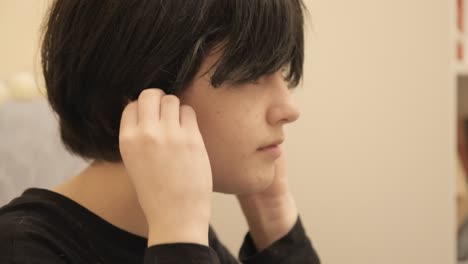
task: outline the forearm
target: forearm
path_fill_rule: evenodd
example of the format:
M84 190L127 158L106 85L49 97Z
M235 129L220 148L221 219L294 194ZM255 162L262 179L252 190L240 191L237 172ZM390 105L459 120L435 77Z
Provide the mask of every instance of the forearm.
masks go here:
M292 195L289 192L288 194L272 199L261 199L249 197L238 197L242 210L246 218L249 227L249 231L258 251L266 248L289 232L297 221L298 216L298 212L295 201Z

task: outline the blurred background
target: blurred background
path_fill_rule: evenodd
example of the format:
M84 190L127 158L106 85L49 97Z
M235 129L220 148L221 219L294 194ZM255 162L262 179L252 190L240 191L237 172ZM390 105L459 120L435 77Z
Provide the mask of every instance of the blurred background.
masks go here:
M305 0L311 15L307 20L305 80L302 87L294 93L302 112L301 120L287 128L286 150L289 178L308 234L325 264L428 264L467 263L468 249L466 170L468 166L465 144L468 110L468 37L466 33L464 5L463 0L386 0ZM41 20L47 8L48 0L0 0L0 205L4 204L30 186L50 188L78 172L87 163L68 154L61 145L55 118L44 99L38 56L38 32ZM216 194L213 212L213 224L223 242L236 254L247 228L234 196Z

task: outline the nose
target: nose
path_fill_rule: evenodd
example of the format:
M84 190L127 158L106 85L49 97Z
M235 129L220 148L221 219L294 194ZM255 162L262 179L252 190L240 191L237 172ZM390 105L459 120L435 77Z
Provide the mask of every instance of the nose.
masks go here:
M268 119L268 123L273 126L282 125L288 124L297 121L300 116L300 112L295 104L291 102L288 102L283 104L272 107L269 111L267 119Z
M268 110L267 119L268 123L272 126L285 125L296 121L300 116L300 112L298 107L296 103L293 99L286 83L281 78L281 82L275 85L275 91L271 94L273 99L271 104Z

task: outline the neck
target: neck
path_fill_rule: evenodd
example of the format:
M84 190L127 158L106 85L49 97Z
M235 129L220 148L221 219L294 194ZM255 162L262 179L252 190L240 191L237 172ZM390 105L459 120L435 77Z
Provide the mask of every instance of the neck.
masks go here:
M78 175L52 190L63 195L73 200L110 223L130 233L144 237L148 236L147 222L142 210L138 202L137 195L122 163L94 162Z

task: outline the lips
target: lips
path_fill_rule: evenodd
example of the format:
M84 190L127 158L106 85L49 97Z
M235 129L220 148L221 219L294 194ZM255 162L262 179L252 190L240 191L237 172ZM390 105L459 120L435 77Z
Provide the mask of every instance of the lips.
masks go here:
M269 148L275 147L283 143L284 141L283 139L279 139L279 140L274 141L270 143L268 143L265 145L259 148L258 150L263 150Z

